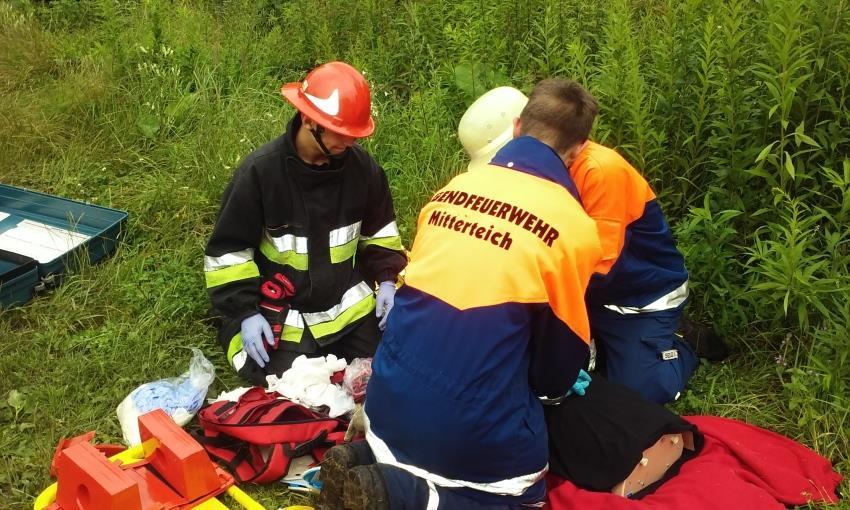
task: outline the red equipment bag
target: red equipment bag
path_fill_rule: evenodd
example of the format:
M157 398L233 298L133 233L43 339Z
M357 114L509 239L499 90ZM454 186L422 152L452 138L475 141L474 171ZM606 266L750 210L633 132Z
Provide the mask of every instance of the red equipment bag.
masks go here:
M319 462L327 449L343 442L347 423L341 420L324 416L305 407L282 398L277 392L268 392L260 387L254 387L241 396L237 402L228 401L216 402L200 410L198 414L202 432L195 437L204 447L209 455L226 466L239 482L266 483L275 481L286 475L292 459L310 454Z

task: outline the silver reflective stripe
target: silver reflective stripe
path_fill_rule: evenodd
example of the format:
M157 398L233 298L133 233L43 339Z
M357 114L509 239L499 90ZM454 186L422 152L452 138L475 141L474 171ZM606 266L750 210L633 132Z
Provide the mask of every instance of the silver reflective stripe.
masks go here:
M329 309L323 312L307 313L302 314L304 321L310 326L326 322L332 321L349 308L355 305L374 292L365 282L361 282L346 291L343 295L340 303Z
M452 488L465 487L494 494L517 496L522 495L525 491L543 478L548 470L548 463L538 472L502 480L487 483L448 479L415 466L402 463L397 460L385 442L372 431L368 416L364 411L363 415L366 432L366 439L378 463L390 464L405 470L438 486Z
M626 307L614 305L604 305L605 308L624 315L633 314L649 313L677 308L688 298L688 283L686 280L682 285L672 291L649 304L642 307Z
M429 492L429 497L427 505L426 510L437 510L439 506L439 495L436 488L435 484L428 479L427 484Z
M233 356L232 360L232 364L234 368L237 372L244 366L247 360L247 354L244 350L240 350Z
M358 223L336 229L331 231L329 235L329 247L334 247L343 245L356 239L359 237L361 222L356 222Z
M302 318L302 314L296 310L290 309L287 313L284 323L287 326L296 327L294 328L304 329L304 321Z
M308 239L305 237L300 237L288 234L278 237L273 237L266 231L266 237L270 243L274 246L277 251L282 253L288 251L293 251L299 254L308 254Z
M360 238L362 240L368 240L388 237L392 237L399 236L399 233L396 221L393 221L383 227L377 232L370 236L361 235Z
M217 257L205 256L204 263L204 271L206 272L213 271L224 268L243 263L253 260L254 250L253 248L248 248L240 251L225 254Z

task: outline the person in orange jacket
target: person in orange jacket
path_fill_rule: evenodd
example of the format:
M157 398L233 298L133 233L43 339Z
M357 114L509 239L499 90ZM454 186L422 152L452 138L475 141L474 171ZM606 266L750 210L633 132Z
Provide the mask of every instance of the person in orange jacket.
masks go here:
M655 194L646 180L627 160L614 150L588 139L598 108L596 99L577 82L560 79L547 79L537 86L514 126L515 137L552 122L552 111L560 112L550 145L565 153L569 173L577 188L583 208L596 224L603 251L602 258L589 285L586 297L593 338L604 352L605 366L609 380L631 387L650 400L663 403L676 399L700 361L694 349L677 333L688 294L688 272Z

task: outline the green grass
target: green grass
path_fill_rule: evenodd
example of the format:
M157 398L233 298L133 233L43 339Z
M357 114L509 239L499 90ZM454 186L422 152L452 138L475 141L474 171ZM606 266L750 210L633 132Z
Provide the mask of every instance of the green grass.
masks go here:
M373 88L378 131L365 143L388 173L405 242L413 240L416 213L430 194L466 165L454 129L468 103L492 85L511 84L528 91L539 78L552 75L577 77L596 94L603 106L594 137L617 147L645 172L659 194L687 259L694 289L690 312L716 324L736 347L729 362L701 367L676 411L734 417L784 433L832 459L841 473L850 474L850 275L850 4L845 0L666 0L500 0L496 1L282 0L180 1L56 0L49 2L0 1L0 182L129 211L128 238L113 257L94 267L81 266L57 290L0 315L0 496L3 508L26 508L49 481L48 465L58 439L95 429L103 442L121 439L114 407L138 384L185 371L193 347L200 347L218 368L215 393L238 385L203 318L207 307L201 269L202 253L224 187L240 157L281 132L292 111L276 93L280 84L329 59L345 59L364 71ZM271 508L305 501L274 485L249 491Z

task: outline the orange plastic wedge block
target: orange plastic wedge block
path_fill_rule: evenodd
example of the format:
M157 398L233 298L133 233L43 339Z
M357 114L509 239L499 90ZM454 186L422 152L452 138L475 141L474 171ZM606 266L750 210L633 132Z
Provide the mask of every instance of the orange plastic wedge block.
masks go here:
M87 433L70 438L61 438L55 450L50 469L50 477L57 478L57 472L58 460L62 453L62 451L71 446L83 442L90 444L95 435L95 431L89 431Z
M64 449L57 462L57 470L59 474L56 501L57 506L63 510L143 510L141 496L137 481L115 464L108 461L105 456L89 443L81 442Z
M145 456L149 461L151 466L171 487L187 500L193 501L221 489L221 482L214 465L201 445L170 418L164 411L157 409L139 417L139 428Z

